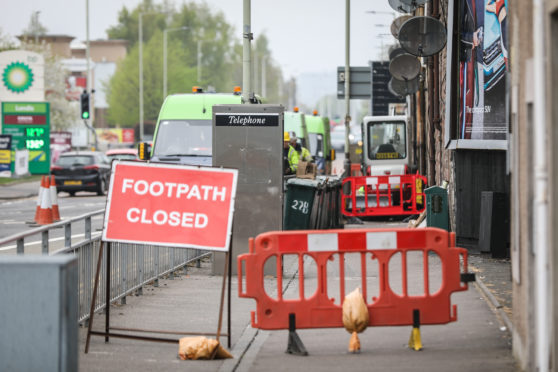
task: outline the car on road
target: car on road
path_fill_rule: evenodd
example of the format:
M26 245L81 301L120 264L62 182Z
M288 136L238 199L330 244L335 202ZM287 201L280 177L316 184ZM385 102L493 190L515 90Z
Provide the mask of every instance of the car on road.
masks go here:
M57 191L59 192L66 191L73 197L77 191L88 191L95 192L99 195L104 195L108 189L111 168L110 161L104 153L93 151L77 151L62 153L51 169L51 174L55 176Z
M124 160L139 160L138 154L138 150L133 148L122 148L118 149L113 149L106 151L105 155L106 155L109 160L110 161L115 160L113 159Z
M331 132L331 142L332 146L336 151L340 152L344 152L345 148L345 125L337 125ZM361 139L360 127L354 125L350 127L349 142L352 144L357 144Z

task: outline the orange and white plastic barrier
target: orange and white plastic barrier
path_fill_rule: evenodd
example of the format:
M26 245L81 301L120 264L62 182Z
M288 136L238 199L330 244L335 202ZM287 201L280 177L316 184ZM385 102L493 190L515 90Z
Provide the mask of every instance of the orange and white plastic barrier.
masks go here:
M451 304L451 293L468 289L467 281L471 281L471 274L467 273L467 250L455 247L455 234L436 228L419 229L372 229L272 232L264 233L249 241L249 253L238 256L239 297L253 298L257 301L256 311L251 313L252 327L269 330L289 329L289 316L293 319L290 328L317 328L342 327L342 304L336 304L328 295L327 266L335 254L339 256L339 295L342 300L345 296L345 254L360 254L361 279L360 284L369 314L369 326L392 326L411 325L418 330L418 324L443 324L457 320L457 307ZM299 294L298 299L284 299L282 294L283 282L283 255L298 255L298 266ZM407 256L411 252L422 253L423 266L422 281L424 293L420 295L410 294L408 283ZM277 260L277 298L271 298L264 288L264 264L273 256ZM305 293L305 282L304 260L307 256L313 258L317 266L317 291L313 294ZM432 293L430 286L429 260L432 254L437 254L441 263L441 284L438 290ZM400 252L400 273L402 293L397 293L390 287L390 274L394 275L390 270L390 260ZM367 274L369 265L377 265L379 286L378 296L371 296L367 284Z
M424 185L426 185L426 178L418 174L371 176L366 176L348 177L343 180L341 199L341 206L343 215L350 217L359 217L420 214L425 209L425 204Z

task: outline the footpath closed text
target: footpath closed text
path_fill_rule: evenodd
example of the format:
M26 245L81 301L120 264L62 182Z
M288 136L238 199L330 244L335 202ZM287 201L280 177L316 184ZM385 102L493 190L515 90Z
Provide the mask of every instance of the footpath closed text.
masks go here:
M186 211L182 210L172 210L173 205L182 205L179 201L189 200L194 201L212 203L225 203L227 195L227 188L210 185L204 185L181 183L155 181L137 180L129 178L124 178L122 184L121 192L123 196L134 194L140 196L147 196L151 198L162 198L169 199L166 204L171 208L151 210L147 208L132 207L127 210L126 215L126 219L131 223L163 225L168 225L174 227L179 227L201 229L207 227L210 222L207 214L199 212Z

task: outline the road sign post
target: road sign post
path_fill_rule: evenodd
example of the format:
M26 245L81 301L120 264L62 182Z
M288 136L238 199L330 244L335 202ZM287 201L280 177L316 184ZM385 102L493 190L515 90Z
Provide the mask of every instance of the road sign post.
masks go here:
M234 169L203 167L158 163L148 163L132 161L113 161L97 270L99 274L104 245L107 247L107 283L110 283L110 242L118 242L157 245L182 248L193 248L226 252L225 264L217 330L215 335L218 342L221 335L221 330L226 280L228 275L229 280L228 313L228 331L227 335L229 348L231 343L230 320L231 309L230 296L230 256L231 236L238 171ZM105 332L92 331L94 307L100 275L96 274L85 350L87 354L91 335L103 336L107 342L110 336L152 341L177 343L174 339L130 335L111 332L109 323L110 299L110 285L106 289L106 301ZM142 329L126 329L128 331L147 332ZM162 334L176 334L176 332L156 331Z

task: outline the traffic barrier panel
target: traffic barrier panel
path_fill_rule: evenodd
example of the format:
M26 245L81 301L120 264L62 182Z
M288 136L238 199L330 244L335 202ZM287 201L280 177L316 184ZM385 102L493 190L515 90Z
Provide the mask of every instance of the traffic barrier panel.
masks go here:
M53 221L59 221L61 220L60 216L58 203L57 196L57 190L56 186L55 177L56 176L52 175L50 177L50 183L49 188L51 201L52 205L52 209Z
M467 250L455 247L455 234L436 228L419 229L372 229L272 232L261 234L255 239L251 238L249 242L249 253L238 256L239 297L253 298L257 301L256 311L251 313L252 327L269 330L289 329L289 316L295 319L290 328L319 328L342 327L342 303L338 304L328 296L328 264L337 254L339 259L339 298L345 298L345 254L360 254L362 292L369 311L369 326L394 326L413 325L412 342L415 349L420 341L419 324L445 324L457 320L457 306L451 304L451 293L468 289L467 281L472 281L471 274L467 273ZM283 264L285 255L295 255L298 260L298 298L285 299L282 292L283 284ZM417 252L422 254L423 266L423 294L409 292L407 265L408 255ZM277 286L277 298L270 297L264 288L264 266L270 258L276 258ZM313 294L305 292L305 278L304 261L305 257L311 257L317 265L317 289ZM429 261L435 253L441 262L441 286L435 293L431 291ZM397 293L390 286L390 261L399 252L400 256L401 293ZM367 284L367 274L371 265L377 265L379 294L371 297Z
M343 215L350 217L385 216L394 215L410 215L419 214L425 209L423 184L426 184L426 178L418 174L413 175L395 175L350 177L344 178L341 199L341 206Z
M362 171L361 164L351 164L351 168L350 169L352 178L353 177L358 176L362 176Z

